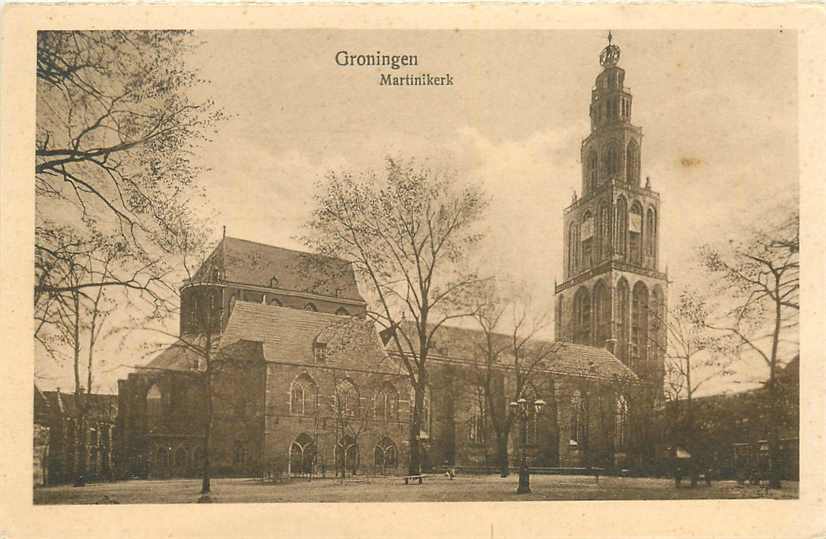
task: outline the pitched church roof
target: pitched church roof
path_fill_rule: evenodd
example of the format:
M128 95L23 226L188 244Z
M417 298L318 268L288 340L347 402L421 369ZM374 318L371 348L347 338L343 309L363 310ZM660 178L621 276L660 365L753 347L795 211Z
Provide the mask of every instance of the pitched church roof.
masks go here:
M326 362L340 364L356 359L369 362L373 366L385 365L388 370L392 368L372 323L364 319L237 300L234 305L224 333L215 342L215 357L219 359L259 359L301 364L315 364L314 348L317 343L325 345ZM202 354L181 339L170 345L156 356L143 369L151 369L195 372L197 364L201 370L205 367ZM204 347L203 338L194 342L197 347Z
M196 282L208 280L214 271L220 271L222 280L230 282L270 288L364 301L358 289L353 268L351 263L341 259L274 246L231 237L225 237L198 270L192 280Z
M325 346L326 362L339 364L353 359L355 350L359 359L366 361L375 366L386 362L388 358L383 349L372 322L358 318L241 301L236 301L220 344L222 351L231 345L244 341L261 343L264 360L311 364L315 362L314 347L317 343Z
M611 381L620 380L631 382L638 382L638 377L608 350L604 348L566 342L541 339L533 339L528 344L526 352L533 358L541 358L542 371L563 375ZM462 362L471 362L480 361L482 348L485 344L484 333L479 330L445 325L437 329L432 338L430 350L434 357ZM492 336L492 349L501 351L502 365L506 366L514 360L510 352L512 336L495 332ZM412 337L417 335L413 322L402 322L402 328L413 346L413 350L418 353L419 347L417 339ZM389 341L387 332L383 332L387 351L392 352L396 347ZM404 347L407 341L402 341Z
M184 371L193 371L203 367L204 362L202 353L198 349L204 346L204 339L196 337L189 341L185 341L180 339L165 348L148 363L143 368L148 369ZM218 343L216 338L216 349Z

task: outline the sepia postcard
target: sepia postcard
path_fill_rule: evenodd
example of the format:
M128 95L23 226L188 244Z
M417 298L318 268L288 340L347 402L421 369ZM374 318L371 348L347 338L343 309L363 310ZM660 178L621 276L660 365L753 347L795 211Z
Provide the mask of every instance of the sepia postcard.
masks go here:
M6 348L3 537L253 537L826 537L824 454L824 368L817 352L824 330L823 179L826 11L816 6L538 5L468 5L194 6L8 6L3 20L2 175L3 342Z

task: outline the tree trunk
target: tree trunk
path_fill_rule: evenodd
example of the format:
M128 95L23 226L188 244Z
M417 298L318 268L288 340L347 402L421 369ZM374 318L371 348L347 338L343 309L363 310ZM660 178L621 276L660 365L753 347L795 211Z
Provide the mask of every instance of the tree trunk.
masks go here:
M690 455L689 460L690 486L693 488L697 486L698 474L697 467L699 455L697 451L696 436L693 405L693 388L691 384L691 361L689 356L686 361L687 400L687 409L686 432L687 448Z
M769 411L768 415L769 427L768 445L769 477L769 488L776 489L781 488L781 475L779 453L779 433L778 424L780 420L777 402L777 391L775 378L782 319L782 311L780 283L780 276L775 273L775 320L769 368L768 393L769 397Z
M211 460L210 456L211 450L211 441L213 426L213 399L211 353L211 339L208 333L206 341L206 369L204 374L205 378L207 406L207 413L204 440L204 456L201 494L203 499L207 498L211 491L211 483L210 470Z
M508 437L508 432L497 432L497 459L500 470L500 476L506 478L509 474Z
M207 409L206 430L204 440L204 458L201 495L209 495L211 487L210 468L210 452L213 416L212 403L211 376L207 373Z
M86 440L86 426L85 401L80 380L80 372L79 368L80 358L80 298L79 294L76 290L73 294L74 321L73 330L73 351L75 386L75 402L77 413L76 438L75 436L76 452L75 450L76 459L74 473L74 486L83 486L85 482L86 456L87 447Z
M421 429L422 411L424 404L424 398L425 386L420 382L414 386L414 406L410 426L409 437L410 453L409 458L408 475L418 475L421 471L421 459L419 443L419 436Z
M768 464L769 468L769 488L774 489L778 489L782 487L781 474L781 462L779 448L780 445L778 424L778 411L776 390L776 386L774 376L774 368L771 368L770 377L768 386L769 402Z

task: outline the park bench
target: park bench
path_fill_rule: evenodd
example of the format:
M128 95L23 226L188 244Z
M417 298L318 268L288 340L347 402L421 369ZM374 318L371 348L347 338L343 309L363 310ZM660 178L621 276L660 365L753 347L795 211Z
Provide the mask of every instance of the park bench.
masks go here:
M410 484L411 481L418 481L418 484L422 484L423 480L423 475L412 475L404 477L404 484L406 485Z

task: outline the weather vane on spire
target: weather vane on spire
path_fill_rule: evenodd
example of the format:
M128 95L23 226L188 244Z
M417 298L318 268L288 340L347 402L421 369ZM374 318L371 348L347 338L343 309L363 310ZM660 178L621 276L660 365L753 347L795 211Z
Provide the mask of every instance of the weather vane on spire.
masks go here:
M606 68L615 66L619 61L621 52L619 47L613 44L612 43L613 36L611 31L609 29L608 36L608 45L601 51L599 59L602 66Z

